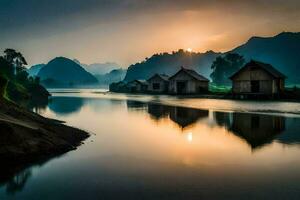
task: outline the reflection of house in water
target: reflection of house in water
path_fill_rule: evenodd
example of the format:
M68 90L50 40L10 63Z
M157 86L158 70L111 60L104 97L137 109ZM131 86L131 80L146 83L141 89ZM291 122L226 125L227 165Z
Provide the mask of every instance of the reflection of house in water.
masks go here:
M259 114L239 113L221 113L217 112L215 115L216 122L220 125L225 126L236 135L246 140L247 142L252 148L256 148L272 142L275 138L275 137L285 131L285 118L280 116L264 115Z
M153 119L158 120L162 119L163 118L167 118L170 112L170 106L163 105L159 104L155 104L149 103L148 106L148 112Z
M159 104L151 103L147 103L136 101L127 101L127 106L129 109L136 110L146 110L146 108L148 113L154 120L158 120L168 118L177 124L182 128L184 128L188 126L193 124L199 120L203 118L207 118L209 113L208 110L202 110L190 108L171 106Z
M214 118L216 122L219 126L224 126L229 129L231 127L232 123L232 115L231 113L221 112L215 112L213 113L214 117Z
M178 107L172 107L170 114L170 119L176 123L183 128L193 124L199 120L203 118L207 118L209 114L209 111L207 110L202 110L190 108Z
M143 110L147 108L147 103L142 102L138 101L131 100L127 100L126 102L127 106L128 109L135 110L141 109Z
M233 113L233 121L231 129L234 133L243 138L250 144L252 148L255 148L266 144L271 142L275 136L281 133L285 130L285 117L266 115L253 114L241 113Z
M202 110L190 108L180 107L170 106L155 104L148 104L148 112L154 119L158 120L162 118L166 118L169 116L170 119L177 124L182 128L184 128L195 123L196 122L201 119L204 118L208 117L208 110Z

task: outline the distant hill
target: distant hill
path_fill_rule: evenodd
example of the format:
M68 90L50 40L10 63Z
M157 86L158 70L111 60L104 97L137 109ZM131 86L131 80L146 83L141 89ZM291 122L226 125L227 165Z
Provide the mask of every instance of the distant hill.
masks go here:
M267 63L271 64L283 73L288 77L287 82L292 83L300 83L300 57L299 59L300 51L300 33L283 32L273 37L253 37L244 44L230 51L244 56L248 60L252 59L261 61Z
M212 71L211 68L212 63L217 56L222 56L228 53L237 53L245 57L246 61L252 59L271 64L283 73L288 77L287 83L300 84L300 61L299 57L300 47L300 33L284 32L273 37L253 37L244 44L230 51L222 53L218 53L211 51L204 53L191 53L181 50L171 53L173 54L166 53L156 54L139 63L129 66L126 76L124 80L129 81L136 79L147 79L155 73L164 73L170 75L174 73L182 66L186 66L192 68L206 77L209 78Z
M73 60L73 61L82 66L85 70L94 75L102 75L106 74L115 69L117 69L121 68L118 64L113 62L101 63L86 64L82 63L76 59Z
M211 72L211 64L217 56L222 55L221 53L217 53L212 51L209 51L204 53L200 53L188 52L183 50L179 50L170 54L166 53L156 54L149 58L147 58L143 61L139 63L129 66L126 76L124 80L129 81L136 79L147 79L156 73L171 75L178 71L182 65L191 68L202 74L208 78Z
M30 77L31 76L37 76L38 72L39 74L40 69L44 67L46 64L36 64L38 65L34 65L27 70L27 71Z
M106 85L108 85L114 82L118 82L123 80L126 74L126 71L127 70L119 68L121 69L115 69L111 71L110 72L103 75L95 75L95 76L98 80L99 84Z
M97 79L91 74L84 69L79 65L73 61L67 58L63 57L57 57L49 62L48 64L41 68L38 74L38 75L41 79L42 83L47 87L71 86L76 86L94 84L98 83Z

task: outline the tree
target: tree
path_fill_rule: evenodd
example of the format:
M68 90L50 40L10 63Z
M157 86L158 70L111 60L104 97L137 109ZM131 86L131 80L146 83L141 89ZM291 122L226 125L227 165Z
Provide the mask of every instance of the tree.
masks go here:
M40 85L40 78L29 77L26 68L23 66L28 64L25 59L21 53L13 49L6 49L3 56L0 56L0 97L5 94L5 97L13 101L28 100L29 97L31 97L31 100L36 99L41 99L47 101L49 94L45 88Z
M224 56L218 56L211 66L211 68L213 71L210 76L215 84L220 85L230 85L231 83L229 79L230 76L236 72L244 65L245 61L245 59L241 55L234 53L229 53Z
M9 79L13 77L14 73L14 70L12 64L7 61L4 57L0 56L0 74L4 76L5 77L9 78Z
M5 56L4 54L4 58L10 63L13 63L14 58L18 55L17 54L16 50L12 49L5 49L4 52Z
M23 71L19 71L16 76L16 80L20 83L24 85L27 84L28 80L28 74L26 70L21 70Z
M6 59L8 63L10 63L13 68L15 74L19 72L25 71L23 70L25 69L24 65L27 65L27 62L23 55L19 52L13 49L6 49L4 52L4 59Z

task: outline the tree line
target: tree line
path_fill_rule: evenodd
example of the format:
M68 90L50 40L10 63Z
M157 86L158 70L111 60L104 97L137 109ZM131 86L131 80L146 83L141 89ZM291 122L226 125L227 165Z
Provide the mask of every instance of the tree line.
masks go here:
M39 77L30 77L26 69L27 62L23 55L19 52L13 49L5 49L3 53L0 57L0 93L1 97L5 95L8 99L15 100L27 98L31 98L33 96L47 96L48 92L40 85L40 81Z
M229 77L242 68L245 63L245 61L244 57L238 54L234 53L229 53L223 56L218 56L212 64L211 68L212 72L210 76L212 80L212 82L218 85L228 86L231 85L231 81L230 81Z

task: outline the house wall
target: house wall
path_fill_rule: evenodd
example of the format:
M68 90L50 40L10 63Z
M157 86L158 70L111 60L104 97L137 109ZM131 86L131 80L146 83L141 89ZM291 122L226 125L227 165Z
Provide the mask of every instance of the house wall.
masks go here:
M148 90L149 92L160 93L167 92L168 88L168 82L163 80L157 76L154 77L148 80ZM155 83L161 84L160 85L159 89L154 89L153 86L154 82Z
M232 89L234 93L251 93L251 81L259 81L260 83L260 93L269 94L273 94L278 92L278 86L275 79L269 74L263 70L258 68L259 69L251 70L249 66L249 68L243 71L237 76L235 77L233 81L233 85Z
M178 93L177 86L177 82L184 81L188 82L187 83L186 93L188 94L192 94L199 93L199 89L200 87L207 91L208 89L208 82L206 81L199 81L192 77L188 74L184 72L181 72L171 79L169 83L169 92L174 94Z
M209 83L208 81L197 81L196 84L196 88L198 91L199 92L199 88L201 88L201 91L200 92L204 92L208 91Z
M130 92L143 92L147 91L147 86L135 81L131 82L126 86L128 87Z

